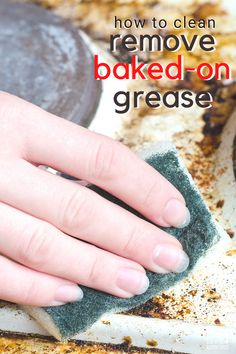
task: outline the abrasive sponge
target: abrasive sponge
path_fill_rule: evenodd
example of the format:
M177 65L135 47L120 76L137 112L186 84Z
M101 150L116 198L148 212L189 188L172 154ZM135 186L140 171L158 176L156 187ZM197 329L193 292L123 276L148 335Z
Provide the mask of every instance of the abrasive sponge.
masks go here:
M158 144L148 150L143 155L144 159L170 181L183 195L185 199L191 215L191 221L189 225L183 229L171 228L162 228L179 239L190 259L190 264L188 269L184 272L179 274L171 273L162 275L147 271L150 282L150 286L146 293L134 297L129 299L124 299L85 287L81 287L84 293L84 298L78 302L56 307L41 308L29 307L23 307L44 327L54 336L58 339L64 340L73 336L85 330L101 317L100 316L108 312L119 312L133 308L145 302L157 294L165 290L182 278L186 277L197 261L218 238L218 233L216 227L209 211L202 199L190 175L179 158L176 149L170 144ZM139 214L114 197L95 186L91 186L90 188L112 201L117 203L136 214Z

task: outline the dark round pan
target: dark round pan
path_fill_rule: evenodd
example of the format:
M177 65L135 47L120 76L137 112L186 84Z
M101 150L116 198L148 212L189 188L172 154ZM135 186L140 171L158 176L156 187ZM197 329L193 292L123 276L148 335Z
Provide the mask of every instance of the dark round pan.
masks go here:
M17 3L7 0L0 0L0 90L7 91L23 98L39 106L48 111L84 126L88 126L97 108L101 92L101 86L99 81L95 81L93 77L93 60L91 52L84 42L77 28L67 21L36 5L23 3Z

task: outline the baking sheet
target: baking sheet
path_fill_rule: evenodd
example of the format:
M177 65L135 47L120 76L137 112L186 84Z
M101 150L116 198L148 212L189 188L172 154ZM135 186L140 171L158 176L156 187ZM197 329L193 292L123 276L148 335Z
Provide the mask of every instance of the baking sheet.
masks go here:
M169 350L193 353L211 352L218 353L235 353L236 347L236 305L235 301L236 279L235 271L236 267L236 257L229 252L234 248L233 241L225 231L219 227L222 237L220 242L209 251L206 258L200 260L192 275L172 288L163 295L157 296L147 312L143 309L134 310L134 314L106 315L87 331L74 339L81 340L117 344L129 340L132 345L146 348L155 347ZM5 306L0 308L0 330L44 335L48 335L38 324L15 306ZM176 125L181 132L190 123L179 111L179 116L175 115ZM102 116L98 110L97 121L93 122L93 127L101 126ZM159 119L160 129L154 129L163 137L161 127L163 122ZM178 144L190 143L187 141L178 139ZM194 125L194 132L195 139L198 135L196 130L197 124ZM199 135L201 130L201 122L199 113ZM173 131L172 141L176 132L176 127ZM112 130L106 134L113 135ZM121 126L117 125L120 131Z

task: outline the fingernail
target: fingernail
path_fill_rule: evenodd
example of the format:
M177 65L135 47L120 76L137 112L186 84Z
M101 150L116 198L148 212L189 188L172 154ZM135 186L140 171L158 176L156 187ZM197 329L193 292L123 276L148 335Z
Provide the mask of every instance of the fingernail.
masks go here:
M145 273L144 273L140 271L129 268L123 268L125 269L120 269L116 280L116 285L122 290L126 292L131 296L138 295L145 293L149 286L149 280Z
M178 228L183 228L189 225L190 221L190 213L188 209L183 203L176 199L172 199L167 202L167 203L164 209L163 214L162 216L165 222L171 226Z
M54 301L48 306L59 306L64 304L81 300L83 297L83 293L81 289L76 285L62 285L64 286L60 286L56 291L54 298Z
M153 259L154 263L157 267L156 272L160 273L160 268L164 270L164 272L171 272L180 273L184 271L188 268L189 264L189 258L187 254L181 249L170 244L161 244L156 247L153 253Z

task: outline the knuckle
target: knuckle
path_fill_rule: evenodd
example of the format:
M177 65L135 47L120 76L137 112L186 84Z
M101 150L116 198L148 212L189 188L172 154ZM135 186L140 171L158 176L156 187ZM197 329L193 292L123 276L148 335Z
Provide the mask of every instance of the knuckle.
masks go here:
M121 144L118 142L106 139L102 140L97 146L97 148L93 151L89 166L89 174L95 179L103 179L112 178L115 173L115 170L122 151Z
M98 256L96 256L98 255L94 256L92 263L90 266L88 274L88 280L90 284L94 285L98 284L100 279L101 279L102 273L101 267L101 263Z
M31 279L29 283L26 285L25 286L24 292L22 292L21 297L21 302L25 304L25 305L29 305L33 303L36 303L39 296L40 291L39 290L39 284L36 280L32 279Z
M25 238L27 239L23 242L22 242L19 248L18 254L19 262L32 267L36 269L39 268L43 268L44 265L48 263L50 257L51 245L51 240L49 236L49 232L44 224L35 227L30 236Z
M159 184L158 186L158 182L156 180L151 184L149 185L147 190L146 193L143 194L143 200L142 204L144 208L151 208L149 207L153 205L154 197L156 201L158 199L157 192L158 191L159 196L160 194L160 190L161 192L162 188Z
M67 201L63 201L64 206L61 209L61 214L59 217L61 221L60 222L62 225L63 229L70 231L75 230L75 231L79 228L81 229L88 219L91 212L92 205L90 205L87 194L81 189L76 189L68 198L67 196Z
M123 255L127 257L132 257L137 250L137 246L139 242L140 236L140 230L139 228L134 226L133 228L128 235L126 240L122 246L121 253Z

